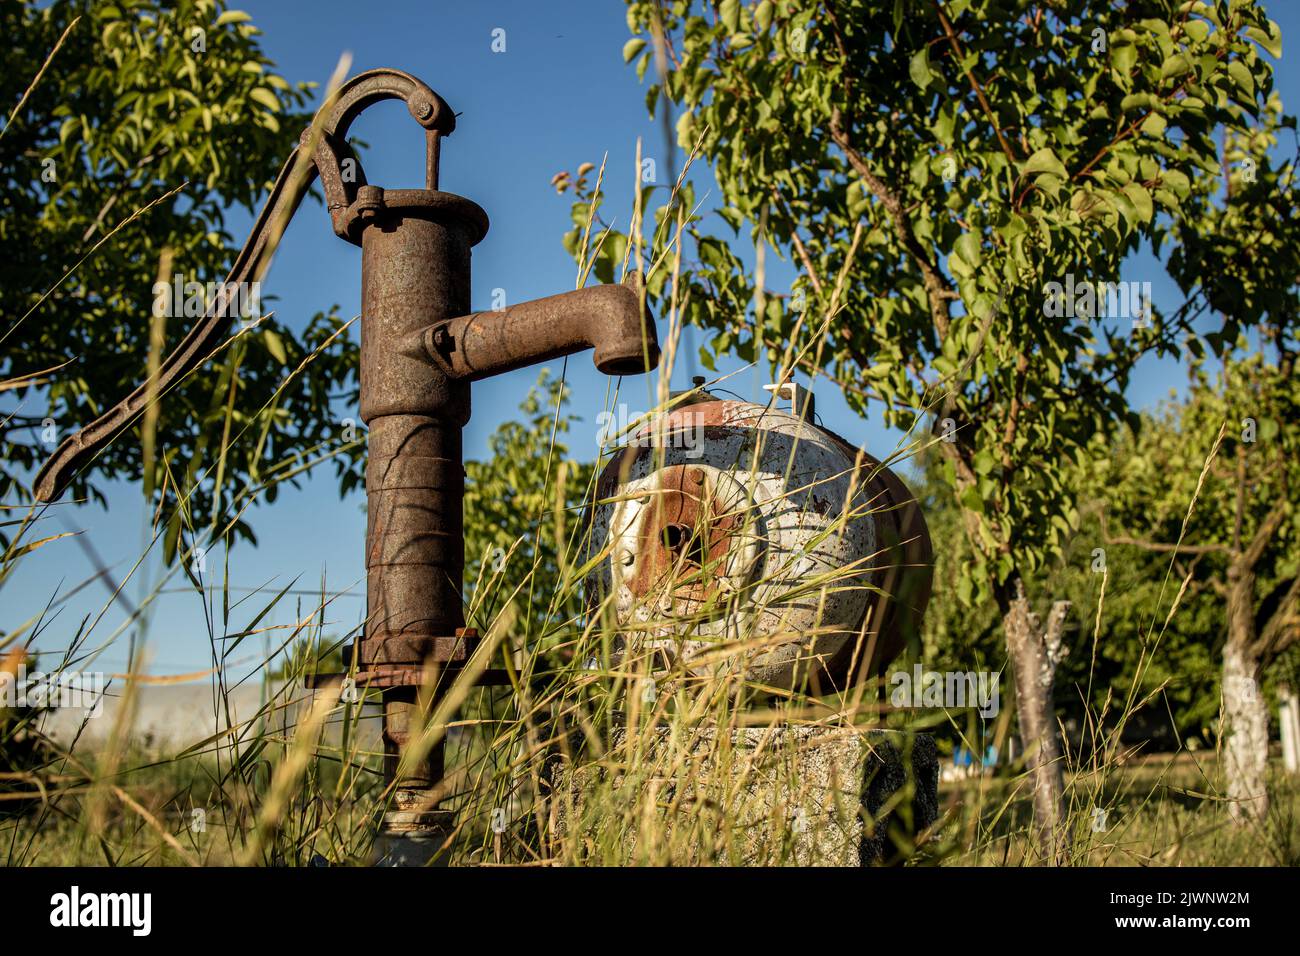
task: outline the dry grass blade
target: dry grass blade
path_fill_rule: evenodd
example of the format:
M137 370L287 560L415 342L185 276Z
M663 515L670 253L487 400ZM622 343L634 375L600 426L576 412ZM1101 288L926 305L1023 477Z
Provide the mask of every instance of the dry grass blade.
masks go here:
M47 56L37 74L24 92L18 103L10 113L5 126L0 131L0 140L12 125L33 91L38 85L61 47L68 36L80 21L81 17L77 16L71 21Z

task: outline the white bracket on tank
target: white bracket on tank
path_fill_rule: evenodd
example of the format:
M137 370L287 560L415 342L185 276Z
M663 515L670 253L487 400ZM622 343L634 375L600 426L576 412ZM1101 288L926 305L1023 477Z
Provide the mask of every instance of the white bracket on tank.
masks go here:
M810 424L814 424L815 396L813 392L792 380L764 385L763 388L773 394L773 403L779 399L786 399L790 401L792 414Z

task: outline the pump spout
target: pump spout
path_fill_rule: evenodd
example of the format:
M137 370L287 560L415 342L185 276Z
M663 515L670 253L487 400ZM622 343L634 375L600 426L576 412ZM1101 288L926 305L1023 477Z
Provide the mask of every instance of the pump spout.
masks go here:
M432 325L422 332L422 349L454 379L475 381L591 348L596 369L608 375L640 374L655 369L660 356L655 323L647 308L643 310L639 287L634 280L622 285L608 284L581 289L496 310L465 315Z

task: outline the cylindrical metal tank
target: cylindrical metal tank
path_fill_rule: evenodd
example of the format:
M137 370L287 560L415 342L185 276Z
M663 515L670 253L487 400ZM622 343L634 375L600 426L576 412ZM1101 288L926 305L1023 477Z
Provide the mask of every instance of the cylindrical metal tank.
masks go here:
M623 649L651 649L696 674L728 672L760 685L825 693L842 689L881 671L918 633L931 585L933 551L919 506L903 482L876 459L811 421L811 395L798 389L803 415L764 405L720 399L698 388L638 431L602 472L589 513L588 558L598 559L586 582L590 608L616 624Z

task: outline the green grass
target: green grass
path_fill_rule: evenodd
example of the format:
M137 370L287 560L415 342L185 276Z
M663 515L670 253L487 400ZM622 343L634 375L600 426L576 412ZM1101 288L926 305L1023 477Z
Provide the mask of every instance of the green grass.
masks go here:
M1213 754L1191 754L1186 752L1131 760L1109 774L1104 786L1096 788L1089 774L1072 774L1067 782L1071 805L1070 824L1074 838L1069 863L1081 866L1291 866L1300 864L1300 776L1285 773L1277 760L1271 766L1269 815L1264 822L1242 828L1230 820L1226 803L1220 796L1226 789ZM955 846L945 862L951 865L1020 865L1035 859L1026 837L1031 812L1021 781L998 779L941 786L940 803L953 813ZM1103 832L1094 831L1094 820L1106 826ZM1106 811L1103 818L1096 817L1093 807Z
M114 800L96 831L89 825L90 790L73 786L20 816L0 816L0 863L29 866L106 865L227 865L245 861L250 809L239 788L219 785L220 772L214 760L195 758L151 762L145 754L130 754L115 779L137 806ZM1075 837L1070 864L1088 866L1290 866L1300 862L1300 779L1274 768L1269 819L1256 827L1241 828L1230 822L1225 805L1208 791L1221 789L1209 767L1184 755L1131 762L1113 774L1104 794L1107 831L1093 832L1091 806L1077 805L1070 816ZM512 806L513 824L501 839L484 827L467 825L459 835L453 861L470 865L495 862L573 864L727 864L745 835L725 832L725 814L663 800L664 765L647 762L625 777L623 795L597 787L595 816L603 818L582 840L546 832L528 821L530 807L521 801ZM1031 810L1021 779L985 778L940 786L942 820L908 861L916 865L1002 866L1035 863L1029 828ZM369 861L371 829L380 789L377 777L367 793L338 799L339 764L321 759L299 791L262 864L288 867L323 862L361 866ZM788 863L788 847L774 846L767 864ZM627 832L636 832L644 842L638 851L623 845ZM536 852L549 835L558 855L547 857ZM203 830L195 828L194 808L204 808ZM657 794L643 787L648 778L662 782ZM1071 793L1088 785L1082 778L1070 780ZM643 816L648 804L657 804L658 813ZM172 839L165 839L153 821L161 825Z

